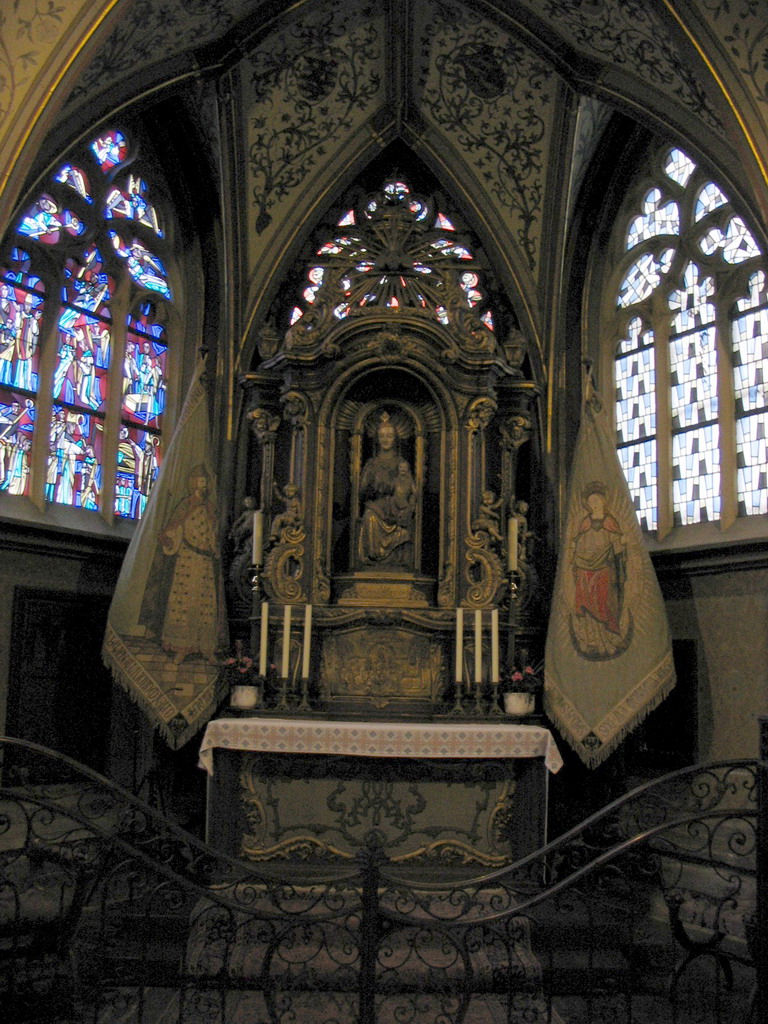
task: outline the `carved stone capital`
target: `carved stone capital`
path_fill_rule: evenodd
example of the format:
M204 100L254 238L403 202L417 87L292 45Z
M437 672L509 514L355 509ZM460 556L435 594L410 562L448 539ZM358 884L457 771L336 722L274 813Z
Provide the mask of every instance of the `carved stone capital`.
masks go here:
M528 342L518 328L511 328L502 344L502 348L507 362L512 369L519 372L528 349Z
M506 448L517 450L526 442L530 440L532 428L532 422L530 417L521 415L515 415L507 418L501 423L500 428L503 442Z
M268 359L277 352L281 341L281 336L273 325L269 324L265 324L261 329L257 338L257 345L260 357L264 360Z
M492 399L488 397L480 397L471 402L465 413L464 422L465 429L469 432L475 432L487 429L497 410L497 403Z
M262 407L258 407L248 412L247 418L250 422L251 431L261 445L268 443L274 443L275 437L280 424L280 419L278 415L273 412Z
M307 426L311 418L311 406L308 397L300 392L295 390L291 390L282 395L280 400L283 406L283 413L284 419L290 423L293 427L302 427Z

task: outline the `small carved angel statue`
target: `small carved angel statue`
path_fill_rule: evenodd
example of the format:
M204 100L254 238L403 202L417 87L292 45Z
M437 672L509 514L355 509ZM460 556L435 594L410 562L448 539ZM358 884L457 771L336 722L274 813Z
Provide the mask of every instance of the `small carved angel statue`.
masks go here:
M534 540L534 534L529 530L527 515L529 507L527 502L520 500L515 504L515 515L518 525L517 533L518 539L518 561L520 565L525 566L529 565L530 559L531 547Z
M229 572L229 579L236 592L242 599L246 599L250 593L248 585L248 569L251 563L253 519L256 502L250 495L243 498L243 509L230 529L229 536L232 543L232 560Z
M483 531L487 532L491 539L500 543L503 539L499 527L500 515L498 511L502 503L501 498L497 499L493 490L487 489L482 491L482 499L476 519L472 523L473 532Z
M298 488L296 484L289 482L284 486L282 493L277 485L273 483L273 489L275 497L284 503L285 507L284 511L275 516L272 522L269 541L274 542L280 538L284 531L294 530L302 525L303 513L302 504L298 494Z

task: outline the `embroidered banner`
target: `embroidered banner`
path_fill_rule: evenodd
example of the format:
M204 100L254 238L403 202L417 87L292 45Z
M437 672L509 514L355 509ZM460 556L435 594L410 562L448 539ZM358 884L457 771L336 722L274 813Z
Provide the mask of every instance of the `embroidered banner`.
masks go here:
M566 517L546 643L544 704L547 714L588 767L600 765L618 745L669 693L676 682L666 613L655 573L645 547L605 410L595 392L586 403L569 483Z
M215 475L211 465L207 403L200 366L187 396L180 420L144 512L126 554L110 608L103 648L103 660L118 681L142 708L172 748L180 748L208 721L224 694L219 683L221 651L227 646L227 632L221 571Z

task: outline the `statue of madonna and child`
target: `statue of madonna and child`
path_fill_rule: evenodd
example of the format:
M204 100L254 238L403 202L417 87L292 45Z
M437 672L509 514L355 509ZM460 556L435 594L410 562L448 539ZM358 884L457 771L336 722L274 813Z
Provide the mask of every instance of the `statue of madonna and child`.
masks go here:
M386 410L379 414L375 434L375 452L365 463L361 471L359 492L362 508L357 539L357 556L361 567L382 566L396 568L413 568L413 546L417 488L409 462L400 452L397 424Z

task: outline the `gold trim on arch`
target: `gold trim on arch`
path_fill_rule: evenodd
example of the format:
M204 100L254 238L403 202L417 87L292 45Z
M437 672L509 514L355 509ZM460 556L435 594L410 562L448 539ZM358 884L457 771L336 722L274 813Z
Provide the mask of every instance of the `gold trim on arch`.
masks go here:
M675 9L672 0L663 0L664 6L673 17L688 39L693 46L717 85L736 119L757 164L764 182L768 185L768 168L762 158L758 148L746 123L739 110L737 105L725 83L708 57L698 39Z
M24 149L29 141L31 135L51 97L59 87L64 77L69 71L86 46L111 12L123 0L109 0L108 4L72 53L63 68L60 69L53 82L45 91L44 102L38 105L34 114L7 165L7 170L0 182L0 200L3 195L16 165Z

